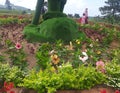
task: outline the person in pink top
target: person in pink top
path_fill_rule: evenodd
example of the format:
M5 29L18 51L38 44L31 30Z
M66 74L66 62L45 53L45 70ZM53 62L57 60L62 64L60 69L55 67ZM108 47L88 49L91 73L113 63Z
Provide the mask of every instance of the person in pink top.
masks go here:
M83 15L81 19L80 18L80 23L83 24L85 24L86 17L84 12Z
M88 8L86 8L84 13L83 14L83 15L79 20L80 23L83 24L88 24Z

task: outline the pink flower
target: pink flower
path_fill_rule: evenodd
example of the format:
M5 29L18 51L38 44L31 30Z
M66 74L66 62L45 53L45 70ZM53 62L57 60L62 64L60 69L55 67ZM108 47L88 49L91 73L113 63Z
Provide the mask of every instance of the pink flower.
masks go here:
M105 65L103 61L98 61L97 63L96 61L96 66L99 67L99 66L103 68L105 67Z
M96 62L96 69L104 73L105 71L105 66L104 62L100 60L101 61Z
M17 50L18 49L21 49L22 47L22 45L21 44L17 42L15 46Z

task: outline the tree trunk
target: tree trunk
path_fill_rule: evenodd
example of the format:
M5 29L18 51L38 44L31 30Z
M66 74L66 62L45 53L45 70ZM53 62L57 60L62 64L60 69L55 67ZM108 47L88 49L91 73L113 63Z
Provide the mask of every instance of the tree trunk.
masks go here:
M44 0L37 0L36 10L32 21L32 24L37 25L39 22L40 17L41 13L42 5L43 7Z

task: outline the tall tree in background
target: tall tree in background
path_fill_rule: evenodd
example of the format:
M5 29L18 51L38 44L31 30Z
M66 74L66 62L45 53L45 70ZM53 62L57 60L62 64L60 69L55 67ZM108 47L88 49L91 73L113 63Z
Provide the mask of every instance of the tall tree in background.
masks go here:
M108 0L106 1L105 2L106 5L104 7L100 7L99 9L102 15L103 15L108 18L109 21L111 18L112 22L115 21L117 22L118 19L120 19L120 0ZM112 19L113 19L113 20L112 21Z
M37 0L36 9L32 22L32 24L36 25L40 22L39 21L41 13L41 10L43 6L44 2L44 0Z

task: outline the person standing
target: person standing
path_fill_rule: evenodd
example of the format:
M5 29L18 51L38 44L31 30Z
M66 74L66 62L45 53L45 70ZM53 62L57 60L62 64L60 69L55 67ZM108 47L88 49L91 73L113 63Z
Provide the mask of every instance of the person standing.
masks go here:
M80 18L80 22L81 24L85 24L86 20L86 17L84 12L82 18Z
M88 24L88 8L86 8L84 13L85 15L85 24Z

